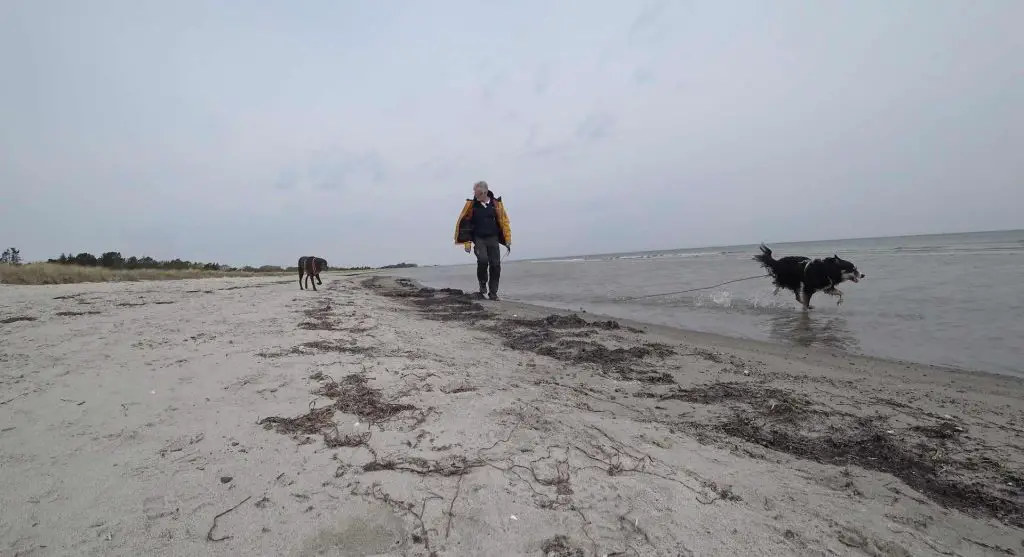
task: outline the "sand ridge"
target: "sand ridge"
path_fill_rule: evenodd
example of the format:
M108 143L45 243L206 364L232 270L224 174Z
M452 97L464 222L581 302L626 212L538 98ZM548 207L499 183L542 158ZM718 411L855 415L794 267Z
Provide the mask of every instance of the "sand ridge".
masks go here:
M478 303L455 291L432 291L399 278L327 278L322 289L301 293L291 280L261 278L104 285L6 288L0 291L0 555L823 555L979 555L1024 553L1021 514L1024 456L1022 386L1018 380L739 341L507 303Z

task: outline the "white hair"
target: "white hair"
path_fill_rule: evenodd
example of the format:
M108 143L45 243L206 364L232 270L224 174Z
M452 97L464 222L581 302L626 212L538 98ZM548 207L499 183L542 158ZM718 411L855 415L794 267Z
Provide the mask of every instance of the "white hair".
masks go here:
M475 184L474 183L474 187L479 186L484 192L489 191L489 189L488 185L486 181L480 181Z

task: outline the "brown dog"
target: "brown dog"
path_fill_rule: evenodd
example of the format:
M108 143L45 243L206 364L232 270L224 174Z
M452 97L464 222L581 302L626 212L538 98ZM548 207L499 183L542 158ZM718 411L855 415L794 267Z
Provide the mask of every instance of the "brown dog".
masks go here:
M327 269L327 262L325 259L313 256L304 256L299 258L298 263L299 281L300 289L304 289L303 282L303 277L305 273L307 284L312 278L312 287L315 292L317 284L323 285L319 275L321 271Z

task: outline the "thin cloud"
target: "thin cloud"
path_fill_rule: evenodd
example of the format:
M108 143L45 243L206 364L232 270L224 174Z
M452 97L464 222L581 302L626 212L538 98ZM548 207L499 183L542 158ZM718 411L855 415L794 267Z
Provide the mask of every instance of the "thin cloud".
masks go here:
M584 142L591 142L600 140L606 138L612 131L614 127L615 121L614 117L609 113L601 111L597 111L588 115L577 127L575 135L580 140Z

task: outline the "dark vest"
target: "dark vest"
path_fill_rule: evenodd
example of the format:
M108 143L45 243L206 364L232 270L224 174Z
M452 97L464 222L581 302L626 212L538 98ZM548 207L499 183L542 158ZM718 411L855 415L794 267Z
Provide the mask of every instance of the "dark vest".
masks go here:
M482 238L499 236L500 232L495 206L493 201L485 206L478 201L474 200L471 219L472 225L473 235Z

